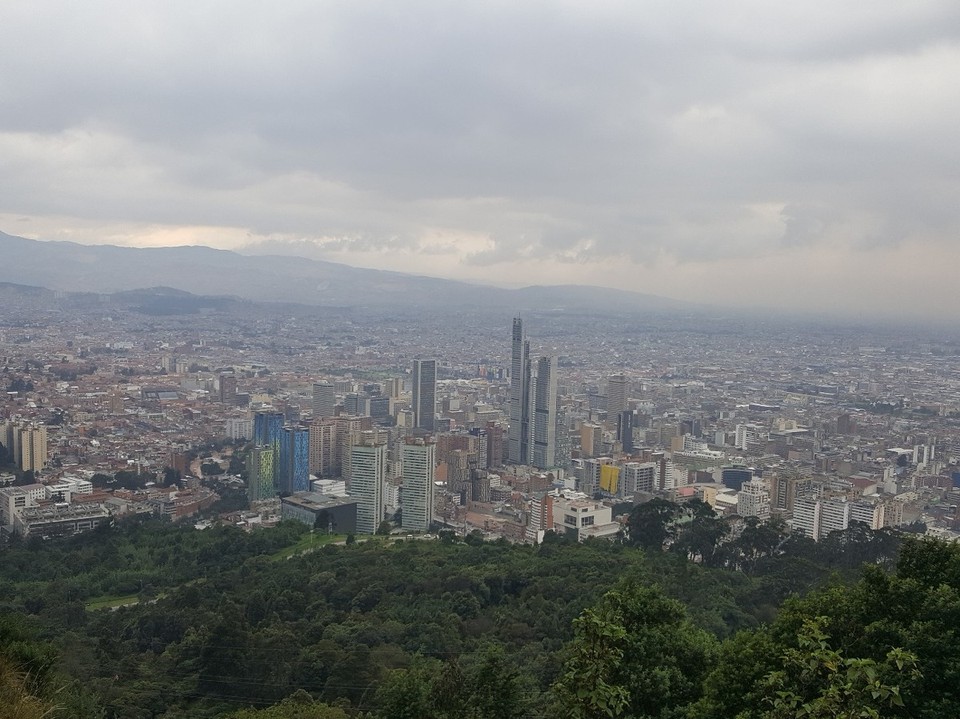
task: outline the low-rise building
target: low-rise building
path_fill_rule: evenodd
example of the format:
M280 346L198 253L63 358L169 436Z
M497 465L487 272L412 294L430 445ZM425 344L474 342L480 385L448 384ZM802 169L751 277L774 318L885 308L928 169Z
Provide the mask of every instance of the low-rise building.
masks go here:
M356 532L358 500L354 498L328 495L312 492L302 492L281 498L281 518L286 519L294 519L310 526L334 533L349 534Z

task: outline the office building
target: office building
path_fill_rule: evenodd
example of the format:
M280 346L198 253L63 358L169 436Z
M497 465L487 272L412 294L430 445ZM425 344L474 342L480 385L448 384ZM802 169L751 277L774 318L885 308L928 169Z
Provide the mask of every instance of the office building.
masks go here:
M309 430L293 427L286 427L282 429L279 457L279 477L278 490L283 495L287 495L297 492L309 491Z
M622 496L629 498L638 492L652 493L659 485L660 465L656 462L630 462L623 466L622 486L621 490Z
M632 454L634 450L633 436L634 414L632 410L625 410L619 413L618 419L617 436L618 440L621 444L622 450L625 454Z
M277 412L257 412L254 417L254 435L253 440L255 446L270 446L278 448L284 423L284 414Z
M752 479L754 475L753 469L737 465L726 466L721 469L721 481L724 486L733 490L740 491L743 485Z
M488 436L488 430L485 428L474 428L470 430L470 434L476 438L476 445L477 467L484 470L488 468L489 457Z
M628 408L628 402L629 382L626 376L622 374L618 374L608 378L607 387L607 395L606 404L607 416L611 422L615 425L622 412Z
M537 373L535 381L533 432L533 448L532 465L541 469L553 468L556 464L557 400L557 357L540 357L537 363Z
M402 504L401 523L403 529L414 531L428 531L433 520L434 508L434 489L436 458L436 446L420 438L409 438L401 447Z
M226 436L233 440L250 440L253 436L253 421L249 419L235 418L230 418L226 420L226 426L225 430Z
M309 456L308 461L309 471L318 477L327 478L338 476L335 467L337 424L334 420L319 418L311 422L308 429L309 441Z
M621 528L619 523L612 520L612 508L583 494L565 492L554 496L552 510L553 530L559 534L563 534L578 541L583 541L589 537L616 538Z
M580 453L581 457L594 457L601 454L602 442L602 427L598 425L590 423L583 423L580 428Z
M371 418L367 417L339 415L336 419L336 438L333 475L349 478L350 474L351 457L350 448L358 442L363 432L371 430L373 426Z
M762 521L769 519L771 514L771 498L768 484L764 479L754 478L743 483L737 496L737 514L743 517L756 517Z
M334 385L328 382L318 382L313 384L312 401L312 411L313 419L326 418L333 417L335 414L336 398Z
M508 431L507 460L515 464L529 464L530 458L531 418L530 414L531 404L531 369L529 357L529 343L525 337L521 318L514 318L512 336L510 408L510 422Z
M276 450L269 446L251 448L248 471L248 498L251 503L277 497L277 490L274 483Z
M302 492L281 499L281 518L295 520L322 531L338 534L350 534L356 532L357 501L351 497L331 496L316 492Z
M415 359L413 364L412 375L412 407L414 414L414 427L433 433L436 428L436 360Z
M237 377L232 373L221 373L219 376L219 400L222 405L235 406L238 386L237 383Z
M487 435L487 461L486 463L488 468L498 468L503 465L504 455L504 432L503 427L491 421L488 421L485 428Z
M357 500L357 520L356 529L358 533L374 534L384 516L384 485L386 470L386 446L371 437L363 437L359 443L350 448L350 495Z

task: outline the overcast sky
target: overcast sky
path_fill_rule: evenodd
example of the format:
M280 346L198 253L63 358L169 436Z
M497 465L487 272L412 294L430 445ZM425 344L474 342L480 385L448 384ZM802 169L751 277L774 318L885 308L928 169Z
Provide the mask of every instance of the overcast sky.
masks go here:
M861 312L955 314L960 271L960 4L956 0L755 2L471 2L263 1L55 2L10 0L0 14L0 231L29 237L143 246L200 244L252 253L268 251L496 284L600 284L698 301Z

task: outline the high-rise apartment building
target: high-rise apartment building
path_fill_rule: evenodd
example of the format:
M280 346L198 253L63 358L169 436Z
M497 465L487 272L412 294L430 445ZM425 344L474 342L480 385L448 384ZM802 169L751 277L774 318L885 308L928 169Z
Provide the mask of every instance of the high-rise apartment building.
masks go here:
M413 364L412 373L412 408L414 412L414 424L416 428L431 432L435 431L436 401L436 360L415 359Z
M504 432L503 427L492 421L488 421L485 428L487 435L487 461L486 465L489 469L503 466L504 454Z
M363 437L359 443L350 448L350 495L357 500L357 533L374 534L384 516L384 484L386 473L386 445L371 437Z
M309 491L309 437L308 430L295 427L285 427L282 431L279 456L279 482L278 487L281 494L287 495L297 492Z
M537 373L535 383L533 430L533 453L531 465L541 469L553 468L556 464L557 396L557 357L540 357L537 363Z
M271 447L264 446L251 449L248 472L248 497L251 502L259 501L278 496L274 483L276 451Z
M272 472L269 482L275 493L280 487L280 448L283 435L284 417L283 413L275 412L258 412L254 415L253 424L253 441L254 447L262 450L259 459L261 472L268 468ZM262 481L265 488L267 481L264 477ZM253 483L253 477L251 473L249 481Z
M43 469L46 464L48 456L47 443L47 431L45 425L30 425L20 430L19 443L20 452L19 465L23 471L29 471L38 472Z
M370 417L349 416L341 415L336 418L336 433L334 455L334 475L349 478L351 472L350 468L351 456L350 448L359 441L363 432L372 429L372 421Z
M309 438L309 452L308 463L310 472L321 478L329 478L337 476L335 469L336 441L336 431L337 423L330 419L315 419L309 426L308 432Z
M434 506L434 485L436 460L435 445L420 438L409 438L402 446L401 452L402 474L402 505L401 524L404 529L414 531L428 531L433 520Z
M312 405L313 419L333 417L335 413L336 398L334 385L328 382L317 382L313 384Z
M48 459L47 438L47 431L45 425L30 424L23 420L7 420L0 429L0 444L4 445L13 461L24 471L30 471L37 472L43 469Z

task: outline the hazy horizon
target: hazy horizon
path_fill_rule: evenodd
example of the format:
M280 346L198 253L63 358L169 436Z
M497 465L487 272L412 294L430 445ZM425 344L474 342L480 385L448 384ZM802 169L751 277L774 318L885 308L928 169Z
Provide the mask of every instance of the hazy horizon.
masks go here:
M960 5L932 1L912 4L881 2L854 8L819 1L795 7L743 1L720 6L680 3L407 4L290 2L276 9L245 2L134 7L121 2L94 2L75 7L46 2L11 7L0 30L0 56L8 70L0 86L0 230L19 237L138 247L200 245L252 254L289 255L505 287L566 284L597 285L710 304L831 314L955 319L952 287L960 249L956 137L960 104L952 77L960 67Z

